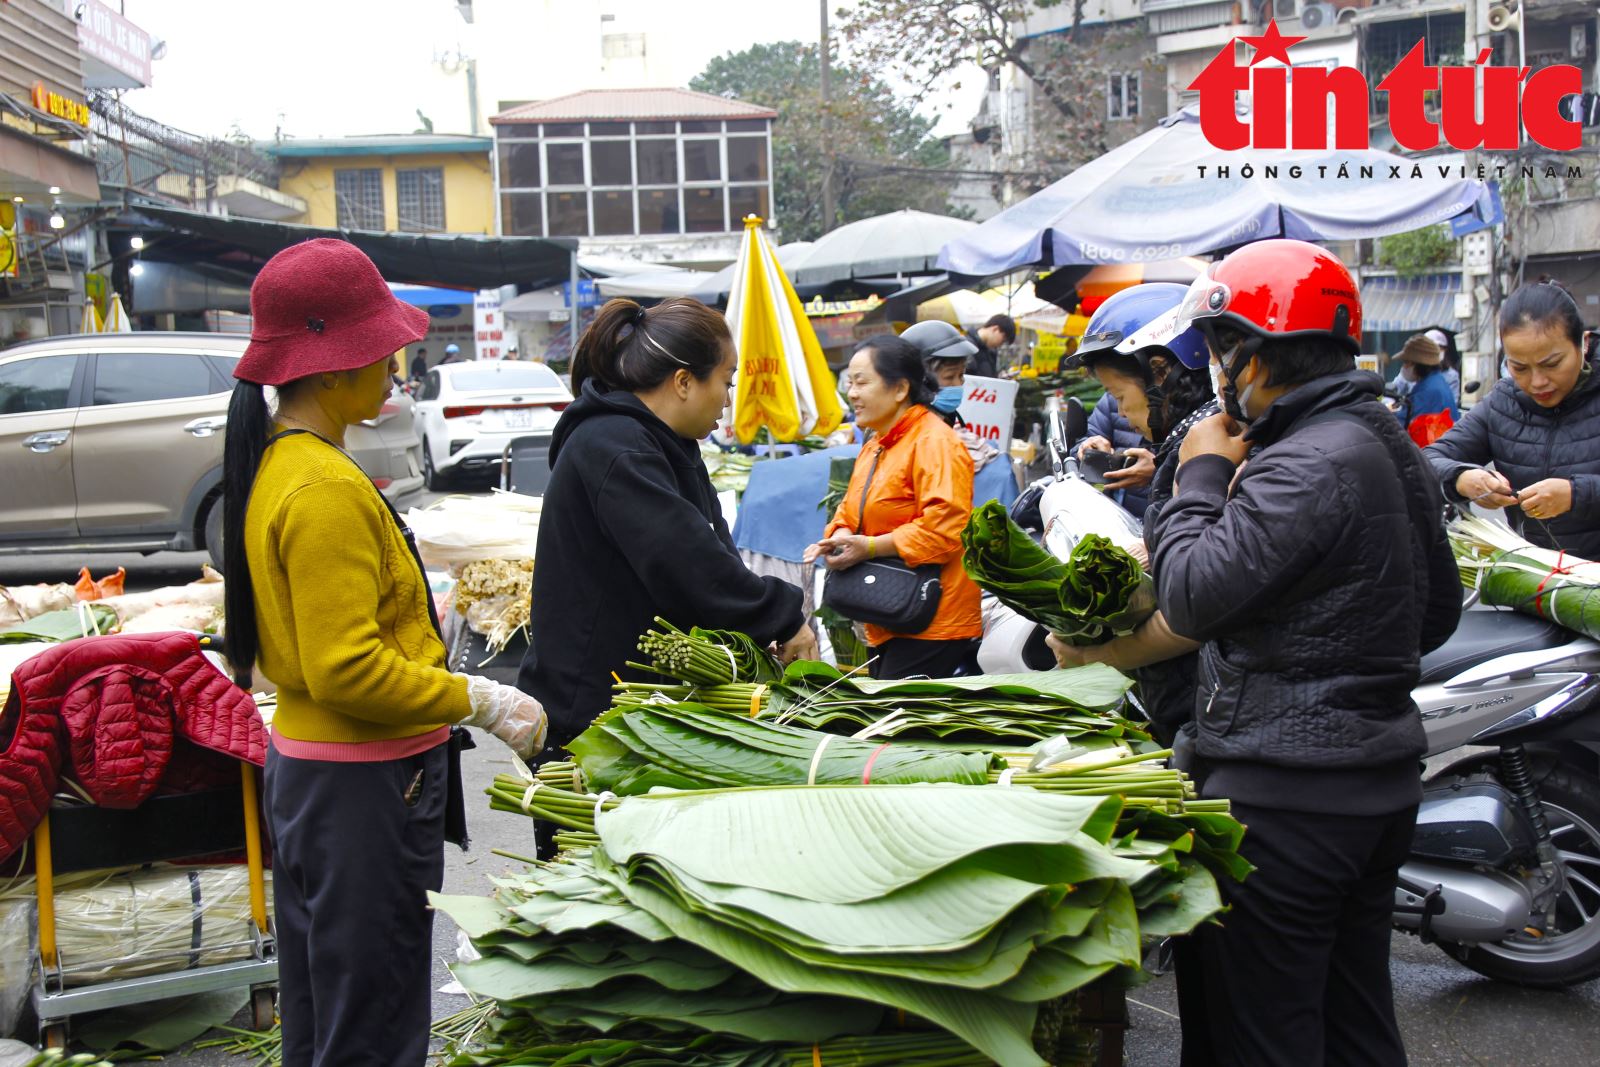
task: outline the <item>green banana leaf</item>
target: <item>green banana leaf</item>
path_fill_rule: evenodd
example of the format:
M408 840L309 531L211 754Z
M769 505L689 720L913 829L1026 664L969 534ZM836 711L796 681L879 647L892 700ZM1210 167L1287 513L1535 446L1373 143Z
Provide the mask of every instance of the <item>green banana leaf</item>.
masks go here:
M657 787L688 789L815 783L893 783L942 781L982 784L998 761L991 754L932 749L909 744L860 741L806 729L718 713L696 704L647 704L611 709L567 746L591 787L629 797Z
M976 508L963 535L963 565L973 580L1014 610L1046 627L1063 640L1079 645L1100 643L1131 631L1155 611L1154 585L1134 558L1102 535L1085 535L1064 563L1032 540L997 500Z
M60 643L98 634L113 633L120 624L119 616L111 607L91 602L84 606L48 612L0 631L0 643L22 643L41 642Z
M1501 552L1494 555L1491 564L1480 572L1477 585L1483 604L1511 608L1523 613L1555 622L1564 627L1600 640L1600 586L1551 571L1551 566L1543 561L1513 552ZM1567 565L1580 565L1586 562L1575 557L1566 557Z

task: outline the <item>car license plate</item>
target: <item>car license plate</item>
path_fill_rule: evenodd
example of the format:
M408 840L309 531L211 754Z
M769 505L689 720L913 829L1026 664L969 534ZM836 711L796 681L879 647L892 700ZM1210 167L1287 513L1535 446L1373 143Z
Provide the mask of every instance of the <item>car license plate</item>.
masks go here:
M534 425L534 411L530 409L511 409L500 412L502 427L509 430L529 429Z

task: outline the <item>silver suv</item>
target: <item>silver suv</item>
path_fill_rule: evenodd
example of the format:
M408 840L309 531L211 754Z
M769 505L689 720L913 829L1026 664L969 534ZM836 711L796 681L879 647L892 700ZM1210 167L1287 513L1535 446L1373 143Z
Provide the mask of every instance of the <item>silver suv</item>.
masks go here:
M0 554L81 551L207 550L220 564L223 433L236 363L248 342L244 337L220 334L146 332L66 336L31 342L0 351L0 541ZM351 428L346 440L350 453L392 500L422 487L420 446L410 399L397 392L377 420Z

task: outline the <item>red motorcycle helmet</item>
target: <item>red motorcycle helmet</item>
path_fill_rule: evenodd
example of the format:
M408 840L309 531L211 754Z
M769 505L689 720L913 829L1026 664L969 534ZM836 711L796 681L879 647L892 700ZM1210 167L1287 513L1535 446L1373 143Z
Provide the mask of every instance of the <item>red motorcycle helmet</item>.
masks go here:
M1307 242L1274 238L1247 245L1214 264L1193 283L1176 319L1178 328L1199 327L1215 345L1215 330L1223 325L1236 327L1258 341L1318 336L1333 338L1358 355L1361 349L1361 306L1356 283L1343 263L1329 251Z

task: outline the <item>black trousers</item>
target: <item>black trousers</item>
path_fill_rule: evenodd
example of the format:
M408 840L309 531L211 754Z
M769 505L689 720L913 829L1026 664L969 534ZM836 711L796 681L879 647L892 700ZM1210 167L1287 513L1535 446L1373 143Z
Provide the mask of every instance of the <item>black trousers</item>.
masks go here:
M1401 1067L1407 1060L1394 1012L1389 968L1393 890L1413 833L1417 809L1377 817L1298 813L1234 802L1233 814L1248 826L1241 852L1258 869L1242 883L1219 879L1229 911L1196 934L1195 953L1179 961L1180 1012L1185 1016L1183 1063L1251 1067Z
M913 638L892 638L869 650L873 658L868 673L873 679L900 679L918 677L940 678L977 673L976 656L978 641L969 639L949 640L925 640Z
M265 769L265 804L274 857L273 881L284 1067L419 1067L426 1061L431 1013L432 917L425 893L442 888L448 745L443 744L417 756L383 762L345 763L298 759L270 750Z

